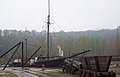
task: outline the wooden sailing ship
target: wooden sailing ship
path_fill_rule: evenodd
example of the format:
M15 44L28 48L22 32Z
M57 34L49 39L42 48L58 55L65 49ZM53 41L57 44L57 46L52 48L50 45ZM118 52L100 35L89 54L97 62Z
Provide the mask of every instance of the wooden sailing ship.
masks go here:
M49 48L50 50L49 46L50 48L49 39L49 31L50 27L49 29L51 23L50 22L50 0L48 0L48 10L47 23L47 57L38 57L38 60L31 65L34 67L42 67L44 65L46 67L61 67L64 63L64 61L66 58L75 57L75 56L80 54L84 52L78 53L69 57L64 57L63 54L63 51L62 54L61 54L58 56L50 57L49 55L50 51ZM60 48L60 47L59 46L59 48ZM59 50L60 52L60 49ZM88 51L89 51L89 50L88 49ZM86 52L87 52L87 51L86 50ZM62 55L62 56L61 57L61 55ZM44 59L43 60L43 58L44 58Z

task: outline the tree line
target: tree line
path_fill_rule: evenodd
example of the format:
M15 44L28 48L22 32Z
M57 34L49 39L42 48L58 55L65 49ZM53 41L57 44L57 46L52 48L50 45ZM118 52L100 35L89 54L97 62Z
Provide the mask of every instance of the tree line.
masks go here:
M110 29L94 30L83 31L73 32L72 31L70 32L58 31L60 32L51 32L50 35L50 56L56 56L58 53L58 49L57 47L58 45L61 46L61 47L64 52L64 56L69 56L74 54L77 53L81 52L85 50L92 50L89 53L83 54L87 56L96 55L120 55L119 46L120 38L119 40L120 28L119 26L117 29ZM24 57L26 56L25 45L25 40L27 37L27 57L31 57L29 56L33 54L32 53L37 49L37 46L41 46L41 48L37 53L35 56L46 56L47 54L46 43L46 31L44 31L38 32L34 30L30 31L29 30L25 31L19 30L21 31L13 30L0 30L0 55L2 55L4 53L13 46L19 42L22 41L24 42ZM10 53L5 56L0 60L4 61L7 61L13 53L13 51L10 52ZM16 54L13 59L17 58L21 58L21 48L19 48Z

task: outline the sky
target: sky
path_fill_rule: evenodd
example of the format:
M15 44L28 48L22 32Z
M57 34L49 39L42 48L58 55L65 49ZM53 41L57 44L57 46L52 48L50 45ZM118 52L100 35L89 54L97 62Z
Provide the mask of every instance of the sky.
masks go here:
M120 26L120 0L51 0L51 10L50 8L51 20L50 31L54 31L54 32L62 30L65 31L80 31L91 30L110 29L114 29ZM47 26L46 24L47 20L47 13L48 15L47 6L47 0L0 0L0 29L8 29L25 30L26 27L29 30L34 30L39 31L46 30Z

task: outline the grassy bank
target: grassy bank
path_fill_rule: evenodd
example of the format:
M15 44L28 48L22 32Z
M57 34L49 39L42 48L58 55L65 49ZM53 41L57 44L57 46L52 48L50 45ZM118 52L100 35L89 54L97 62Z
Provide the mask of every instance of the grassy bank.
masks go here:
M0 72L0 77L19 77L13 73L9 72Z

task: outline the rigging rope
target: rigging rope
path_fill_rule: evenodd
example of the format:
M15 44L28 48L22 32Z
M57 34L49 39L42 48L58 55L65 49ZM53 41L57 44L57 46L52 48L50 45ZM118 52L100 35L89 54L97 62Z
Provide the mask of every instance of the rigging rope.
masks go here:
M57 4L61 10L63 14L66 18L67 20L71 25L74 30L76 30L75 26L73 24L70 20L61 6L57 0L56 1Z

